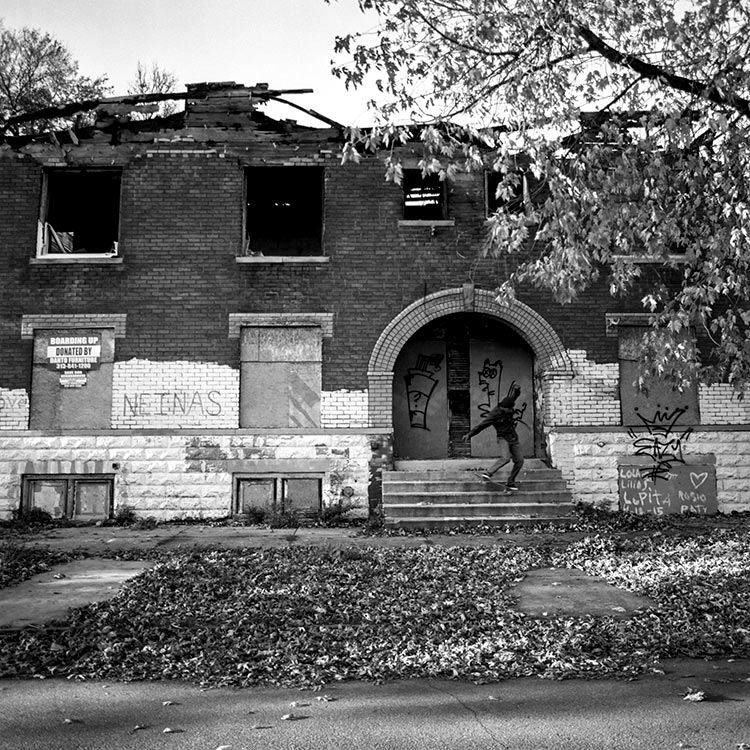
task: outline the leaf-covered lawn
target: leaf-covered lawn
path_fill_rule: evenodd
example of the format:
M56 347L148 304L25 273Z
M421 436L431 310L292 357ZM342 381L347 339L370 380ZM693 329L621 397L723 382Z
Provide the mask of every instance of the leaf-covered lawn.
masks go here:
M621 540L595 536L561 549L452 547L336 549L297 547L276 550L212 551L176 556L136 578L113 600L75 610L62 627L3 635L0 644L0 674L7 676L72 676L128 680L175 678L215 685L279 684L304 687L338 680L434 677L489 681L519 676L567 677L635 676L653 667L657 659L678 656L750 656L750 536L749 532L716 530L702 536ZM577 568L654 599L657 605L626 620L590 616L536 619L514 612L510 587L530 568L548 565Z

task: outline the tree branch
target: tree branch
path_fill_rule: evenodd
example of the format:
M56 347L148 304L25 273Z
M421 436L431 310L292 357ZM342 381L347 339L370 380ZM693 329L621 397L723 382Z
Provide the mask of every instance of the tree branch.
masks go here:
M742 97L725 95L719 91L713 82L701 82L672 73L668 72L662 68L647 62L633 55L623 53L613 48L586 26L579 24L576 28L577 32L587 43L592 51L599 53L606 59L618 65L622 65L630 68L644 78L661 81L673 89L708 99L716 104L733 108L745 117L750 118L750 101Z

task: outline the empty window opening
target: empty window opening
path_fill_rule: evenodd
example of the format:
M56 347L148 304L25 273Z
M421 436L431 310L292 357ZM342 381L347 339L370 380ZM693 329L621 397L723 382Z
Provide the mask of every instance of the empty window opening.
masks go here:
M312 256L322 254L323 201L324 186L323 169L319 167L253 167L246 170L246 191L247 201L245 254L253 256Z
M319 514L322 506L322 475L308 475L260 476L235 476L235 513L244 515L262 517L268 515L286 513L295 513L303 517L313 517Z
M509 175L494 171L485 172L486 209L488 217L501 208L511 213L522 213L533 206L542 204L545 199L545 183L543 179L536 178L530 170L520 170ZM502 182L503 186L499 195L499 191Z
M23 481L21 512L22 516L27 516L35 512L48 514L53 520L65 519L83 522L94 522L110 518L112 513L113 477L104 475L25 475Z
M115 256L118 249L121 171L115 170L93 169L89 170L69 169L56 169L45 172L44 200L40 228L39 255L84 255Z
M423 175L420 169L405 169L403 173L404 205L404 220L444 220L447 215L445 182L440 180L439 174L431 174Z

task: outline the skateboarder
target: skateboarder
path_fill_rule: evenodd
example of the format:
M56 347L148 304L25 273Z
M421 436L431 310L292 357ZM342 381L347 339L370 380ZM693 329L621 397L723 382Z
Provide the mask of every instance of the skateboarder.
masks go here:
M515 429L514 408L517 399L521 392L521 387L515 384L507 397L502 400L497 406L490 410L480 423L463 436L463 440L468 440L490 426L494 426L498 441L503 440L507 442L513 463L512 469L506 484L507 490L518 490L515 480L523 465L524 461L519 439ZM508 462L508 459L500 458L482 473L482 477L488 481L492 479L492 475Z

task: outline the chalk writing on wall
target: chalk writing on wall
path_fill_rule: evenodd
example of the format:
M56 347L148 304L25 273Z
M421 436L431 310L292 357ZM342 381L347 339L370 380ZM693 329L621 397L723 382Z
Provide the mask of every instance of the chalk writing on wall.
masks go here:
M0 394L0 411L12 411L21 410L27 408L29 404L28 396L25 394Z
M619 478L618 482L620 509L629 512L641 515L648 514L658 515L692 513L701 514L712 514L718 511L715 468L714 464L675 464L671 470L663 476L652 477L644 475L642 465L622 463L618 470Z
M417 358L416 366L408 369L407 373L404 377L406 385L410 423L411 427L428 430L427 421L427 411L432 394L439 381L434 375L441 370L443 355L439 354L427 355L420 354Z
M659 479L666 479L672 470L672 464L677 463L684 463L682 448L683 441L687 440L692 432L692 428L688 428L680 433L676 423L686 413L688 407L677 407L670 411L658 405L652 417L646 417L636 406L635 411L638 417L647 429L647 434L636 433L631 427L629 434L636 449L635 455L648 457L654 460L654 465L642 469L644 478Z
M167 416L182 415L205 416L218 416L222 413L221 392L214 390L205 392L197 391L174 391L140 392L123 395L123 416Z

